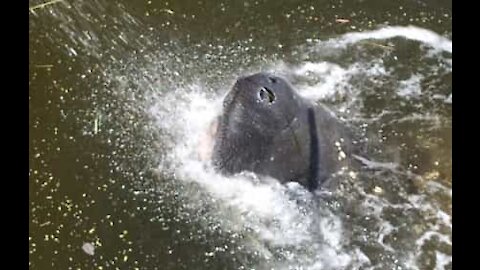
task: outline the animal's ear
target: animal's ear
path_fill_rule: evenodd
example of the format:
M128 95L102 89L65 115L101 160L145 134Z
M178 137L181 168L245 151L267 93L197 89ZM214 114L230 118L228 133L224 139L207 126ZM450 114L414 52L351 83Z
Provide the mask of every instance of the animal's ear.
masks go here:
M285 83L289 84L294 83L297 81L298 81L298 77L294 74L281 72L275 72L274 75L277 79L277 83L278 81L282 81Z
M213 119L213 120L210 124L208 131L212 136L212 137L215 136L218 126L221 120L221 116L218 116Z
M215 138L217 131L218 125L220 120L220 116L214 118L211 123L210 123L208 128L199 140L198 151L198 155L199 159L205 162L211 159L214 147L215 142Z

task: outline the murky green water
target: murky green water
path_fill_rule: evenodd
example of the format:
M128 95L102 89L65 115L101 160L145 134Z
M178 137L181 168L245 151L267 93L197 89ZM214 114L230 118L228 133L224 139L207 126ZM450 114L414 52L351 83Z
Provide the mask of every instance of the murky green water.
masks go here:
M30 133L29 155L30 161L29 180L30 216L29 232L30 268L35 269L451 269L451 187L452 21L451 2L445 1L169 1L72 1L64 0L41 6L41 1L30 1L29 119ZM299 187L253 184L249 177L225 178L209 171L193 154L196 141L214 114L215 107L237 76L261 70L270 70L288 77L299 92L310 99L324 103L361 133L370 146L365 168L347 168L335 176L337 185L313 198Z

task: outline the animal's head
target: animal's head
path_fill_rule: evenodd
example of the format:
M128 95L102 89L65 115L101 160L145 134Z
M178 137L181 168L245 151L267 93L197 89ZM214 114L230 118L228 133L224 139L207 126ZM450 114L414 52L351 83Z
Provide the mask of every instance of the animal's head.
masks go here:
M215 167L225 173L236 173L244 171L251 171L259 174L272 176L282 182L296 181L312 190L331 173L337 170L338 160L335 142L349 137L344 127L326 110L322 106L315 107L308 101L299 96L286 80L268 73L258 73L253 75L239 78L225 98L223 111L218 123L212 160Z
M275 138L289 130L290 126L305 108L303 99L298 95L286 80L268 73L258 73L253 75L239 78L225 98L216 136L214 152L214 163L222 170L228 172L238 172L243 170L260 171L267 169L265 163L269 163L273 150L279 147L273 146ZM290 131L288 136L293 138Z
M267 137L272 135L276 132L287 127L292 121L300 109L302 100L287 81L280 77L267 73L258 73L253 75L242 77L238 79L231 90L227 95L224 101L224 109L223 114L224 120L224 124L228 124L229 132L234 132L247 131L250 133L260 133Z

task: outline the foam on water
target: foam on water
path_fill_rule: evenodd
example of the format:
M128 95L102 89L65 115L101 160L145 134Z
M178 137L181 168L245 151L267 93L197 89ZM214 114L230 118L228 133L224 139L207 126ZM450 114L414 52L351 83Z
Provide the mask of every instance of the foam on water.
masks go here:
M417 74L416 74L414 75L413 75L408 79L400 82L400 85L398 91L397 89L397 94L400 96L409 98L412 97L418 97L421 93L421 87L420 83L423 78Z
M333 95L338 92L335 88L337 84L345 80L348 75L348 70L343 68L338 65L332 63L326 62L312 63L314 62L307 62L302 65L298 67L294 68L293 72L297 75L302 76L308 75L310 74L321 80L313 85L306 86L301 88L301 95L307 98L316 100L329 97Z
M347 67L342 67L339 65L334 63L321 61L322 62L311 62L309 61L297 66L290 67L288 71L298 76L315 79L313 83L304 84L300 84L298 91L304 97L311 100L319 100L332 98L336 95L344 96L350 94L351 94L349 81L353 76L364 73L367 73L371 76L384 76L388 74L383 65L381 60L379 60L366 63L355 63Z
M448 264L452 262L452 257L440 252L436 251L435 253L436 257L436 263L435 270L440 270L445 269Z
M450 94L444 101L445 103L452 104L452 94Z
M414 26L388 26L390 27L385 27L375 30L369 31L348 33L338 38L329 39L325 43L338 48L342 48L346 46L363 40L374 39L383 40L398 37L402 37L409 40L420 42L438 51L445 51L451 53L452 51L452 41L430 30Z

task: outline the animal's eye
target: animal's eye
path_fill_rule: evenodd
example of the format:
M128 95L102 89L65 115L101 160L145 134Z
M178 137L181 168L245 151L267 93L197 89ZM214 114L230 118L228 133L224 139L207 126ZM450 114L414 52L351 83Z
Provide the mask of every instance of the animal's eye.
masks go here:
M270 89L263 87L259 89L259 93L258 93L260 101L265 101L269 103L271 103L275 100L275 96L273 92Z
M274 77L268 77L269 81L272 83L276 83L277 81L278 80Z

